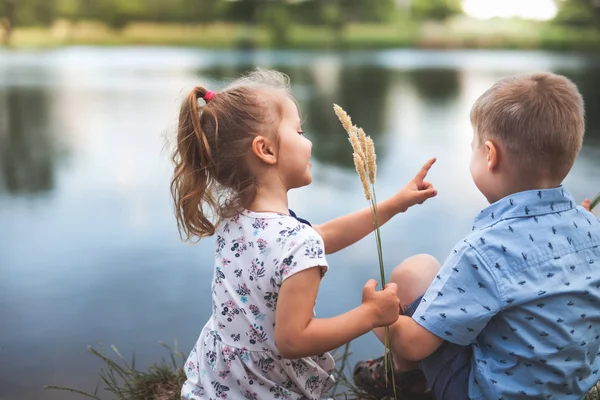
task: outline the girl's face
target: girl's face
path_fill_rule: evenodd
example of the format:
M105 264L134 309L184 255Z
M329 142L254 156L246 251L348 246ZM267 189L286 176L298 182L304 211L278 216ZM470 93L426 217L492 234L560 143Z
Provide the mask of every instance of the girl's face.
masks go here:
M311 158L312 143L303 135L299 113L296 104L286 95L282 102L283 112L281 123L278 130L279 140L279 145L277 162L279 175L281 181L288 190L308 185L312 182L310 156Z

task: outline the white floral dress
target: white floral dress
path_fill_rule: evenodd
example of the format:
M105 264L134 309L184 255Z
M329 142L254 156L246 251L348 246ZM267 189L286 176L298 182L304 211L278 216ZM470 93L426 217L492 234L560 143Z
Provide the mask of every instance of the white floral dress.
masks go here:
M275 343L275 311L279 290L283 281L294 274L312 267L321 267L323 275L327 269L322 238L313 228L291 216L277 213L259 213L244 211L235 217L222 221L216 229L215 270L212 285L212 316L206 324L185 364L187 379L182 389L181 399L288 399L295 400L324 398L334 382L332 374L335 362L329 353L307 358L293 360L285 359L280 356Z

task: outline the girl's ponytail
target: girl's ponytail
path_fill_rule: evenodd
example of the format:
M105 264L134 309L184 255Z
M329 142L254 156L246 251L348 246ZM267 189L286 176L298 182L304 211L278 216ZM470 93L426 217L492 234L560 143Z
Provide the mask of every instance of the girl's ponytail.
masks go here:
M213 173L214 167L213 153L201 123L201 119L213 117L216 126L216 117L204 106L198 106L199 99L207 98L209 102L215 94L199 86L193 89L182 105L179 117L177 141L173 157L175 168L174 174L171 184L171 191L175 204L176 217L179 230L183 239L190 240L194 237L202 238L213 235L216 227L209 217L207 213L215 214L219 208L214 191L216 184ZM208 209L203 209L203 204L207 205Z

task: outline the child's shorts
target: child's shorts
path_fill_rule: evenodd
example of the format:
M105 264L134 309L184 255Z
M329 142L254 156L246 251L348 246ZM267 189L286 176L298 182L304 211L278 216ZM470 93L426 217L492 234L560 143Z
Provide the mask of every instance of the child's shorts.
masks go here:
M464 400L468 399L468 386L471 367L471 362L472 350L470 346L460 346L450 342L444 341L442 345L433 353L428 357L420 361L420 367L424 374L436 400ZM421 302L422 295L406 308L403 314L406 316L412 316Z

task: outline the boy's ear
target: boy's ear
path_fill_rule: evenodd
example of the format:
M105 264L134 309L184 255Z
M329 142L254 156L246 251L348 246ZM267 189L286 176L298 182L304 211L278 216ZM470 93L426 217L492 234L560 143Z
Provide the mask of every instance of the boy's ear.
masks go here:
M277 160L276 152L274 143L266 137L258 135L254 138L252 142L252 150L256 157L267 164L272 165L276 164Z
M495 170L498 166L499 160L499 156L498 147L493 142L488 140L484 144L486 151L487 162L488 170L491 171Z

